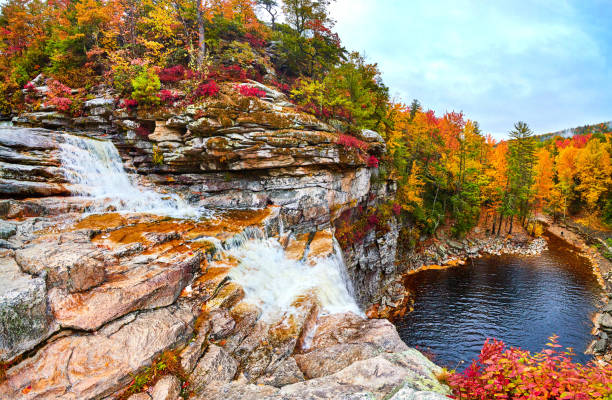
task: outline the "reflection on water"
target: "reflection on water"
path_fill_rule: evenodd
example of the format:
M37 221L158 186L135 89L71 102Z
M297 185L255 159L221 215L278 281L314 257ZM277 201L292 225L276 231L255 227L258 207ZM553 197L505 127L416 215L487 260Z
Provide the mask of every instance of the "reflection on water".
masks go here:
M592 328L591 317L599 304L601 291L588 263L558 239L551 237L549 241L550 250L537 257L504 256L487 257L470 261L463 267L424 271L409 277L408 287L415 295L415 310L396 323L402 339L409 345L432 352L439 364L454 367L462 360L467 362L478 356L481 347L487 337L493 337L504 340L508 344L535 352L541 350L552 333L559 335L561 345L575 348L577 361L586 362L591 358L583 354L591 339L590 332Z

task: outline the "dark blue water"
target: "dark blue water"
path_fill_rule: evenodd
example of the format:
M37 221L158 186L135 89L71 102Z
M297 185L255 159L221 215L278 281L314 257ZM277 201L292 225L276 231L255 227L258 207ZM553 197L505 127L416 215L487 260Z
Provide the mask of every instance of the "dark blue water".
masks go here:
M532 257L514 256L493 256L469 261L465 266L443 270L432 270L420 272L408 278L407 286L415 295L415 310L396 323L400 335L407 344L433 354L436 362L442 365L462 369L473 359L477 357L486 338L495 337L510 345L536 352L543 348L552 334L560 335L559 343L565 347L572 347L576 353L575 360L584 363L591 358L583 354L591 339L592 317L600 303L602 292L588 262L558 239L548 237L550 249L539 256Z

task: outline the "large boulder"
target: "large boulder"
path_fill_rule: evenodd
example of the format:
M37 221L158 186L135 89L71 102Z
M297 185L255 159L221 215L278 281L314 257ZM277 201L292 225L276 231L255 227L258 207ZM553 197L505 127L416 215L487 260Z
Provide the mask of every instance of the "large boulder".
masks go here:
M229 382L233 379L238 367L238 363L222 347L215 345L210 345L203 357L199 361L191 375L192 385L193 389L196 393L202 391L213 382L218 383L222 383Z
M164 351L183 344L192 333L194 318L191 311L179 306L171 307L131 314L110 324L93 334L61 337L43 347L32 357L9 369L6 373L7 380L0 384L0 398L15 399L99 399L112 394L129 384L135 374L144 367L151 364L155 357Z
M22 273L12 257L7 257L0 258L0 361L7 361L33 348L44 340L57 329L50 314L48 313L46 287L44 279L38 278Z
M48 287L56 287L64 289L71 293L85 291L101 284L105 279L105 267L106 263L103 252L90 241L86 234L70 235L65 234L59 237L43 237L31 243L24 248L16 252L16 260L23 270L28 273L39 276L46 274Z

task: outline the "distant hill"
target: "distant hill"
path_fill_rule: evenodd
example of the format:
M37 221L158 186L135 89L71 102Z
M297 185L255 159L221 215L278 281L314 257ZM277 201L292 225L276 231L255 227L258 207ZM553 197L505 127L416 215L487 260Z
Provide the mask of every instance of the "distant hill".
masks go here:
M570 128L563 130L555 132L547 133L535 136L538 140L543 141L559 136L565 138L570 138L576 135L588 134L591 133L591 134L599 132L603 133L607 133L612 131L612 121L596 124L586 125L574 128Z

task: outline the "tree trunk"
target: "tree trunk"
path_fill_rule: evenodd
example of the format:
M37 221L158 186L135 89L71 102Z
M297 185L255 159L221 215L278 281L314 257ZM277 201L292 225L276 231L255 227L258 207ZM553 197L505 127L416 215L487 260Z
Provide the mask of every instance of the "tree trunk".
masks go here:
M510 225L509 229L508 234L512 234L513 224L514 217L513 214L510 218Z
M495 234L496 224L497 220L496 222L497 214L494 214L493 217L493 222L491 230L491 233L492 235Z
M206 54L205 33L204 20L204 12L203 7L202 0L198 0L197 15L198 30L199 46L199 51L197 61L198 70L203 66L204 59Z
M499 219L499 223L497 231L497 235L498 237L501 231L502 223L503 219L503 215L500 215Z

